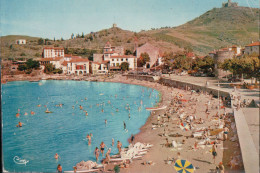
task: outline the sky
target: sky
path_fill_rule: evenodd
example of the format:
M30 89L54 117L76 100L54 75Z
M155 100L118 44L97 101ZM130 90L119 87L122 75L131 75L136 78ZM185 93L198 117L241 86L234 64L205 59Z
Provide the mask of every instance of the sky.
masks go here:
M111 28L113 23L116 23L118 27L127 30L138 32L142 30L148 30L152 28L158 28L167 26L174 27L185 23L199 16L215 7L220 8L223 2L228 0L0 0L0 36L11 35L22 35L33 36L52 39L55 37L57 39L63 38L68 39L72 33L77 34L95 32L105 29ZM259 0L236 0L240 6L259 8Z

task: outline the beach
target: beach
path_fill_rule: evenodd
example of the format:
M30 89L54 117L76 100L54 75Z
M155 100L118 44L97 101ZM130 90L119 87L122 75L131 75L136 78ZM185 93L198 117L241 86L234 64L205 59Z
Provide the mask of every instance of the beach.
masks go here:
M243 165L238 140L231 141L227 140L227 141L218 140L219 144L217 144L217 154L215 162L213 164L213 157L211 151L212 145L199 145L198 149L192 149L194 145L195 141L200 142L202 141L192 137L192 131L196 131L196 129L209 126L214 129L219 120L212 118L216 114L218 110L217 106L218 102L217 98L212 98L210 95L194 93L191 96L191 91L187 91L179 89L161 85L160 84L146 81L141 81L133 79L129 79L122 77L116 77L110 80L105 80L111 82L117 82L140 85L153 88L157 90L161 93L161 101L158 106L167 105L168 108L174 108L171 105L172 95L181 94L185 100L191 100L191 98L196 99L193 101L183 103L182 112L184 112L188 115L191 114L196 115L196 119L202 118L205 122L202 124L194 124L194 130L182 131L177 124L178 122L178 113L172 113L169 123L165 117L165 121L164 126L152 129L157 122L157 117L164 114L165 110L156 111L152 112L145 125L141 127L140 132L135 137L135 142L149 143L153 145L153 146L146 155L142 157L142 159L135 160L130 164L129 168L121 168L120 172L130 173L135 172L175 172L174 163L167 164L167 158L177 158L177 154L179 151L181 159L186 159L191 162L196 169L196 172L208 172L215 171L217 165L222 161L226 170L230 169L229 164L231 155L237 157L237 167L232 169L243 171ZM231 112L231 108L225 108L226 113L231 117L225 120L226 125L229 129L229 137L236 138L236 129L234 128L234 124ZM184 140L186 141L179 148L165 147L167 137L170 144L173 140L179 144ZM206 105L210 100L210 112L207 119L205 111ZM168 125L167 136L161 135L164 133L165 125ZM171 137L172 135L178 133L184 136L181 137ZM113 164L110 164L107 169L108 170L113 168ZM223 114L225 110L219 109L220 113ZM151 162L154 164L142 164L145 162ZM214 141L215 136L211 136L211 141ZM196 114L194 112L196 108ZM230 128L232 124L233 128ZM224 154L225 158L222 158Z

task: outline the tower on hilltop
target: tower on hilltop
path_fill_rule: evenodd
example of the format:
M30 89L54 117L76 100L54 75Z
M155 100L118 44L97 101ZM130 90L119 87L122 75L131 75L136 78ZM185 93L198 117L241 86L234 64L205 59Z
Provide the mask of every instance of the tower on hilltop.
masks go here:
M236 2L232 2L231 0L227 0L229 1L225 3L222 3L222 7L238 7L238 3Z

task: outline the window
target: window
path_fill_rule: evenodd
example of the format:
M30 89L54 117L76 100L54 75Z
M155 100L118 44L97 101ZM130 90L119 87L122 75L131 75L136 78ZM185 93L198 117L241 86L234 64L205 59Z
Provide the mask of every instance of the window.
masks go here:
M120 60L123 61L123 59Z
M126 60L127 61L128 61L127 57Z
M114 61L114 59L111 60Z
M119 61L119 59L116 60Z

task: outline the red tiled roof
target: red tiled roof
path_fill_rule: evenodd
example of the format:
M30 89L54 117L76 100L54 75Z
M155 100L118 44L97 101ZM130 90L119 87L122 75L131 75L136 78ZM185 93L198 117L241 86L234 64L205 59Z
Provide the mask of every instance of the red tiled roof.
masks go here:
M72 63L73 62L89 62L89 60L88 59L78 58L74 58L76 59L72 59L71 61L68 61Z
M236 45L232 45L231 49L232 48L237 48L237 46Z
M53 58L41 58L37 61L59 61L63 58L61 57L57 57Z
M100 65L102 63L96 62L91 62L91 63Z
M117 52L114 51L108 51L104 52L104 54L112 54Z
M105 60L101 62L101 64L105 64L111 61L109 61L109 60Z
M63 66L67 66L68 62L66 61L65 60L62 64Z
M253 43L252 43L246 46L247 47L256 46L260 46L260 42L255 42Z
M109 58L137 58L135 56L131 55L120 55L116 56L112 56Z
M42 49L53 49L60 50L64 50L64 48L60 47L45 47Z

